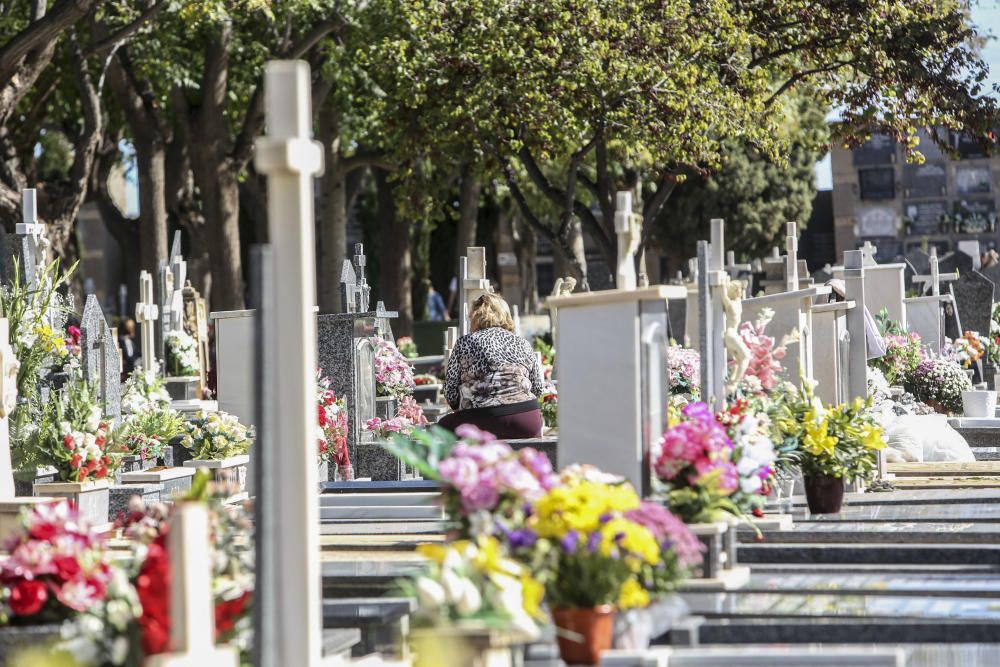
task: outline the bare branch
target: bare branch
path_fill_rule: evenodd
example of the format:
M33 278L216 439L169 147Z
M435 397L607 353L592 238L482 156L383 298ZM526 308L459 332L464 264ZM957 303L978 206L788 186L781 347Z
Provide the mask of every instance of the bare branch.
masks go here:
M7 42L0 50L0 83L6 83L15 75L23 59L34 50L47 48L56 42L62 33L92 10L96 0L59 0L48 13L35 19L25 28Z
M162 0L159 2L155 3L142 12L140 15L117 31L109 36L105 37L87 49L84 54L87 57L104 52L104 51L114 49L127 40L146 24L149 20L167 6L167 0Z

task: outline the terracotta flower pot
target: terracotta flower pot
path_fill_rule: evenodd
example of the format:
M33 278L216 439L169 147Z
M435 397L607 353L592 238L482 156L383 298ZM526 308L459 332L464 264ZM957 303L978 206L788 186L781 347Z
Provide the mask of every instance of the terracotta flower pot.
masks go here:
M845 483L843 478L824 475L804 476L804 483L809 510L813 514L830 514L840 512L843 500Z
M559 632L558 641L561 657L567 665L596 665L600 663L600 656L602 652L611 648L614 623L614 609L609 604L585 609L554 609L552 613L555 626L566 633ZM581 637L562 636L567 633L575 633Z

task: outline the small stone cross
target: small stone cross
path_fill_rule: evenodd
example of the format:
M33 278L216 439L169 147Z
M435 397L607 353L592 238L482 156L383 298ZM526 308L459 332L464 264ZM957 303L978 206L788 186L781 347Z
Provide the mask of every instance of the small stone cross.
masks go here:
M358 312L358 306L360 299L358 293L357 279L354 267L351 260L344 259L340 278L341 292L341 297L343 312L348 313Z
M159 311L153 295L153 285L152 276L146 271L142 271L140 275L140 300L136 306L136 320L140 327L142 368L147 372L155 372L157 366L154 345L154 329L155 323L159 316Z
M353 262L357 281L356 302L357 312L369 312L370 302L370 293L371 289L366 280L366 266L367 262L362 243L355 244Z
M38 223L37 212L37 198L36 189L32 188L22 189L22 222L17 224L15 228L15 233L31 237L36 267L42 267L46 262L46 251L48 243L44 233L45 229L43 224Z
M238 653L233 647L215 646L215 624L211 577L212 566L208 512L204 505L193 501L176 504L170 523L168 541L171 569L170 596L170 629L172 652L152 656L145 661L149 667L193 667L207 665L215 667L236 667L239 663Z
M876 259L877 247L872 244L871 242L866 240L860 250L861 250L865 265L868 266L876 265L877 263Z
M750 264L737 264L735 260L735 252L730 250L731 251L727 251L727 256L725 269L726 271L732 279L736 279L743 273L750 272L752 268Z
M785 273L786 291L794 291L799 288L798 271L798 259L797 255L798 245L797 223L789 221L786 225L786 268Z

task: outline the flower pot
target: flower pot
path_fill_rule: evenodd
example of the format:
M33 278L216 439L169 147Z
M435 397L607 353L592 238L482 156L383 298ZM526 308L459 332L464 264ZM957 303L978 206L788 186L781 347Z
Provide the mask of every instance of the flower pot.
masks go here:
M963 412L965 417L978 418L991 418L995 417L997 398L996 391L971 390L962 392Z
M561 657L567 665L599 665L601 653L611 648L615 612L609 604L596 607L585 609L554 609L552 613L554 622L559 632L558 643Z
M234 485L240 493L246 489L247 467L250 457L244 454L218 460L199 460L193 459L184 462L183 467L187 468L204 469L210 470L213 474L215 481Z
M844 479L839 477L833 477L826 475L804 476L804 483L809 510L813 514L831 514L840 512L842 505L844 493Z

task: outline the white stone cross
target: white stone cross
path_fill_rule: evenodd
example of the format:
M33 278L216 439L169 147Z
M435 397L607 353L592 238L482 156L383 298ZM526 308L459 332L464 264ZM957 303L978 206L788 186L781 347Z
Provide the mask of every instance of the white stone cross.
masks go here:
M12 500L15 496L15 490L11 457L9 437L9 418L16 405L17 393L17 377L19 369L19 362L12 347L9 342L9 324L7 319L3 317L0 321L0 500L5 501Z
M267 135L257 140L255 166L268 180L268 224L272 250L273 299L265 329L264 352L269 362L267 382L281 388L267 414L273 415L266 432L280 435L281 441L258 442L259 464L270 480L265 488L258 490L257 555L265 569L258 569L255 602L259 610L254 639L259 656L258 667L317 667L322 660L318 475L316 463L317 424L315 410L316 327L314 179L323 170L323 145L312 140L311 76L308 64L302 61L271 61L266 65L264 81Z
M699 272L698 267L698 258L696 257L688 260L688 267L689 281L693 283L697 284Z
M866 266L877 265L876 257L877 249L871 242L866 240L861 249L863 260Z
M941 281L954 281L959 279L959 272L945 273L940 273L939 268L939 262L936 251L936 248L932 248L929 260L929 275L918 275L913 278L913 281L925 285L921 292L926 293L929 288L932 296L940 296L940 285Z
M641 240L641 216L633 213L632 208L632 191L618 191L616 195L616 206L614 221L617 238L617 245L618 257L616 273L616 289L636 290L637 282L634 258Z
M152 276L146 271L141 271L140 276L140 300L136 306L136 322L140 325L142 369L147 372L156 372L157 364L154 340L154 329L155 323L159 316L159 310L154 300Z
M797 255L798 245L798 238L797 223L793 222L786 222L786 240L785 275L786 291L795 291L799 289L798 268L798 259Z
M148 667L200 667L207 664L216 667L235 667L240 664L238 651L234 647L215 646L214 603L211 582L212 565L208 511L206 506L197 502L184 502L176 504L170 522L168 541L171 574L170 607L171 624L170 629L172 652L149 657L146 662Z
M173 291L170 297L170 319L168 331L177 331L183 329L184 314L183 289L186 284L186 262L180 254L172 258L170 270L173 275Z

